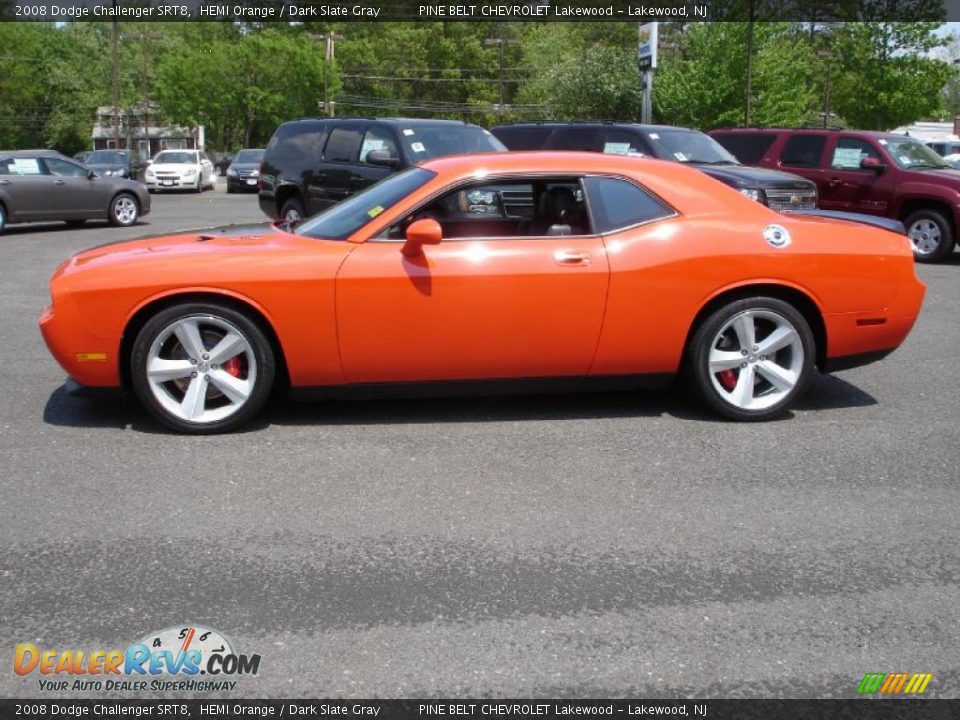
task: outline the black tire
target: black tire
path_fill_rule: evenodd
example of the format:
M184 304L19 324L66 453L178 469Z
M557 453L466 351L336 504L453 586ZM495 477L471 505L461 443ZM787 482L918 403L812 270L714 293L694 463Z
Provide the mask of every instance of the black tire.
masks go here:
M955 243L953 228L948 219L938 210L927 208L923 208L908 215L904 221L904 225L911 243L916 261L924 263L938 263L949 257L953 250Z
M270 397L276 376L276 359L271 345L260 325L245 314L230 307L214 303L185 303L164 309L148 320L135 339L130 356L130 375L135 393L148 412L162 424L178 432L189 434L212 434L232 431L246 423L259 412ZM245 340L256 362L253 386L244 402L231 414L219 420L203 421L192 421L174 414L156 397L147 374L147 363L155 343L167 333L172 324L197 317L201 326L211 321L227 324ZM174 404L186 397L186 390L182 390L184 398L177 398L178 388L168 383L156 392L166 392ZM210 399L217 392L215 380L204 392L204 397ZM215 335L209 340L204 336L204 345L211 349L217 340ZM215 372L215 366L209 369L198 367L199 372ZM179 343L179 339L171 338L168 342ZM191 383L193 379L184 378L184 382Z
M228 184L226 189L226 193L231 194L235 193L235 189L231 186Z
M6 209L2 203L0 203L0 233L3 232L6 224L7 216Z
M108 219L111 225L123 227L129 227L134 225L138 222L140 215L140 204L136 197L129 193L123 192L117 194L111 201L108 211ZM121 206L129 211L127 212L120 212Z
M202 176L202 171L198 173L197 185L196 183L195 192L201 194L204 190L204 186Z
M282 220L289 220L294 219L297 223L305 218L305 213L302 202L299 198L294 197L286 201L282 206L280 215ZM293 218L294 213L297 217Z
M700 398L710 409L730 419L741 421L764 421L783 415L801 397L809 382L815 364L816 344L809 324L800 312L787 302L771 297L753 297L730 302L709 314L694 331L687 350L686 368L691 384ZM720 334L732 321L741 316L749 319L754 328L792 327L800 344L776 350L768 357L757 353L770 333L757 335L756 345L749 349L738 367L715 374L711 374L709 356L715 345L718 351L742 354L743 350L736 341L740 336L731 328ZM766 368L768 359L780 368L782 362L791 363L790 376L796 380L789 390L776 388L759 369L761 365ZM733 400L744 370L749 370L750 395L759 405L770 402L769 406L751 408L738 406ZM722 392L723 372L730 372L728 392ZM729 349L720 346L730 342Z

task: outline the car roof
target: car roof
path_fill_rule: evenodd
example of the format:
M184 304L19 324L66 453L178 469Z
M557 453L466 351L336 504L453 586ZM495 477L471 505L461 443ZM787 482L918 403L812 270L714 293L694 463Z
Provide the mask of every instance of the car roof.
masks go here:
M469 175L524 172L537 173L579 174L588 173L634 174L642 167L646 172L671 173L688 178L687 173L701 175L700 171L669 161L612 154L576 151L516 151L503 153L485 153L445 156L422 162L419 167L436 172Z
M464 126L479 127L465 121L437 119L390 117L375 117L344 116L340 117L323 117L301 118L285 122L284 125L304 122L321 123L345 123L378 122L402 125L409 127L442 126Z
M701 132L697 130L680 126L609 121L571 121L567 122L523 122L503 124L491 129L494 130L511 128L538 127L544 128L579 127L622 127L649 132L660 132L672 130L691 132Z
M23 157L65 157L58 151L47 149L36 149L34 150L22 150L0 151L0 157L18 158Z
M853 129L823 128L817 127L792 128L772 127L729 127L727 128L718 128L712 132L752 134L757 133L772 133L839 134L863 136L881 139L902 139L906 138L917 139L903 134L880 131Z

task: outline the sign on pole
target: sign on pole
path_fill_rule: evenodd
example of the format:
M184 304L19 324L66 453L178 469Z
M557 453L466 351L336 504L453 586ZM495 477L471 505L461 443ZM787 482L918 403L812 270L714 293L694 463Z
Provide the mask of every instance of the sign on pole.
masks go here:
M657 66L658 28L659 22L639 24L638 61L640 70L655 69Z

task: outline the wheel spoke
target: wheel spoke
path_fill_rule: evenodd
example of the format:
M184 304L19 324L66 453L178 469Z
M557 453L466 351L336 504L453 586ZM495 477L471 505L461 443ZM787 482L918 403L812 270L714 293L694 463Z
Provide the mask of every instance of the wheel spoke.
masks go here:
M758 353L765 355L771 355L781 349L795 342L798 338L797 334L793 328L786 325L780 325L769 335L758 343Z
M187 360L172 360L155 357L150 359L147 368L147 374L152 382L161 383L190 376L190 374L196 370L195 366Z
M213 385L218 389L234 404L241 404L249 397L251 390L251 383L247 380L236 378L223 370L215 370L210 373L210 379Z
M795 386L797 379L797 374L769 360L758 362L756 368L760 375L770 382L776 389L782 392L786 392L790 390Z
M197 320L193 318L188 318L178 323L174 331L176 336L185 350L191 358L199 360L206 351L200 334Z
M753 315L749 313L743 313L734 320L733 327L741 348L750 352L755 344L755 328Z
M730 394L731 401L737 406L741 408L747 408L752 402L754 398L754 365L750 365L740 370L736 385Z
M715 348L710 351L709 364L711 373L719 372L723 370L736 368L740 366L744 359L740 352L735 352L723 351Z
M198 419L203 413L205 409L207 390L207 382L200 376L192 379L188 387L180 406L182 415L188 419L193 420Z
M247 343L240 335L234 332L228 332L217 344L214 348L209 351L209 362L212 364L222 364L231 358L239 354L247 349Z

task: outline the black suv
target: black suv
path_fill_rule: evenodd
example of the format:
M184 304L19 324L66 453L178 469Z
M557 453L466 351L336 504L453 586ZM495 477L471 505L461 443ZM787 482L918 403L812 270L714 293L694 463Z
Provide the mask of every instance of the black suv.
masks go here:
M511 150L575 150L650 157L691 164L705 173L779 212L814 209L817 205L816 185L807 179L784 172L746 167L711 137L698 131L680 127L602 122L572 122L568 123L523 123L504 125L492 129L493 134Z
M270 217L296 221L316 213L399 170L436 157L464 153L503 152L507 148L489 132L475 125L454 121L389 118L326 118L289 121L280 126L270 140L261 167L259 183L259 204L264 213Z

